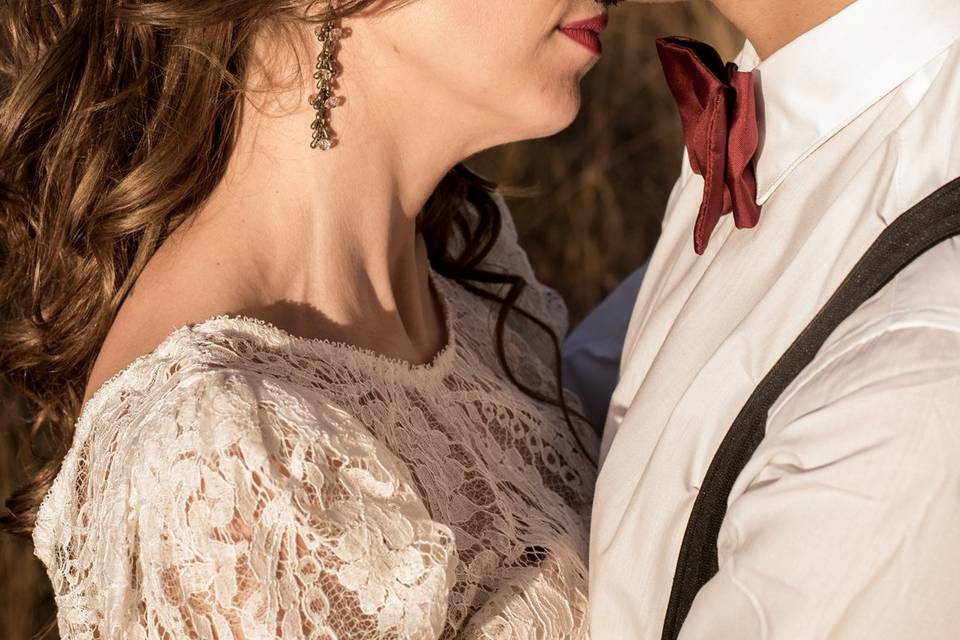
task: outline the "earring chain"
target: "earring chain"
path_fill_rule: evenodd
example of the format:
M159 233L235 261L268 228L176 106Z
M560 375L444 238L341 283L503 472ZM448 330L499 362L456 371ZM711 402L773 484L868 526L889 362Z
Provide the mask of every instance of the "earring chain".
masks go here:
M316 110L316 117L311 126L313 133L311 148L327 151L336 145L337 139L331 128L331 110L343 103L342 96L334 96L334 81L339 71L336 59L337 49L344 32L337 19L323 23L315 29L316 36L321 45L321 50L318 56L314 76L317 83L317 92L309 96L309 102Z

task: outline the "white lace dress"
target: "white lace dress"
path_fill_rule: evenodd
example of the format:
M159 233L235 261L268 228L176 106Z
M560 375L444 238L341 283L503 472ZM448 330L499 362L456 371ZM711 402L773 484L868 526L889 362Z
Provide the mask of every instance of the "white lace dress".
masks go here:
M240 316L219 316L175 330L161 344L102 385L82 409L73 444L39 513L33 541L55 589L60 635L65 639L453 638L542 639L585 638L588 519L595 471L576 445L558 409L532 400L507 381L493 347L495 307L435 273L431 279L444 304L449 343L429 365L415 366L343 344L296 337L267 322ZM520 304L564 334L567 313L558 295L536 283L506 210L505 229L487 267L512 272L532 282ZM507 355L520 380L553 395L552 350L531 324L516 322L507 332ZM598 442L587 424L576 420L579 435L595 457Z

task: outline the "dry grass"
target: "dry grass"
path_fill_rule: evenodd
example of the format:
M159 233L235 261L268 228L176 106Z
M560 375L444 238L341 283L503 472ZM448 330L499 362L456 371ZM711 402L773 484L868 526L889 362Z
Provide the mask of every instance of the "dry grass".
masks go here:
M4 640L24 640L34 637L54 615L52 595L41 563L33 554L33 548L29 541L0 533L0 637ZM23 472L28 455L28 447L15 434L24 432L17 423L18 405L4 389L0 394L0 409L3 413L2 426L4 430L0 439L0 497L4 498L24 480ZM44 640L57 637L54 633L43 636Z
M682 141L675 107L663 82L652 42L656 36L684 33L711 42L729 59L738 51L742 38L703 0L677 5L620 7L614 12L604 58L586 79L584 108L578 120L568 131L552 139L508 146L483 154L471 162L479 171L506 184L537 186L537 197L511 202L521 236L540 277L561 291L567 298L574 321L579 319L649 255L658 235L663 208L679 168ZM29 544L0 535L0 640L27 640L51 614L52 608L46 577ZM0 498L8 495L18 478L21 455L5 419L0 450Z

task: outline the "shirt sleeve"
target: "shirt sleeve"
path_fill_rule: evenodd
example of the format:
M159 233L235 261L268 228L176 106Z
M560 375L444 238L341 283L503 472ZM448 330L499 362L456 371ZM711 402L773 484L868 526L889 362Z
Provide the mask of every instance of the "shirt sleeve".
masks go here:
M456 567L453 532L430 518L405 469L355 418L304 389L245 372L221 372L182 388L161 412L152 414L131 478L131 585L128 605L150 637L198 639L307 638L438 638L442 631Z
M797 380L771 414L766 438L734 486L719 540L720 572L699 592L680 635L683 640L716 639L836 640L854 638L877 640L956 637L960 626L956 579L960 569L960 331L907 325L850 345Z
M564 381L581 399L586 415L594 425L604 425L612 395L618 382L623 347L639 290L647 268L645 263L622 283L570 333L563 346Z

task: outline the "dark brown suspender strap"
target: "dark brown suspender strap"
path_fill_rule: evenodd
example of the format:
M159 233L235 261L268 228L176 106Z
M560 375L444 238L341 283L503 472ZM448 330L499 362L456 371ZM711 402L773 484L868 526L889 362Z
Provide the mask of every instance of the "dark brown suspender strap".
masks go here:
M837 326L917 258L933 247L960 234L960 178L942 188L903 214L881 234L822 309L770 371L749 398L716 452L695 502L682 542L662 634L662 640L675 640L699 590L718 572L717 543L730 492L736 480L764 437L769 410L791 383L812 360Z

